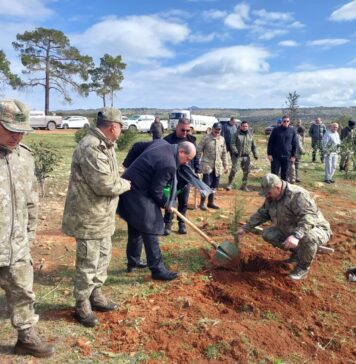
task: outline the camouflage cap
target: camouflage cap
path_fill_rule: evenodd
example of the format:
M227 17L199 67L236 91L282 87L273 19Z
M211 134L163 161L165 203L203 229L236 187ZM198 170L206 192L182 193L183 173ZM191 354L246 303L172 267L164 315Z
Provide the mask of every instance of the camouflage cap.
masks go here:
M121 126L123 126L122 117L120 110L115 108L110 108L106 107L99 111L98 113L97 120L117 123L121 124Z
M31 127L29 123L29 112L26 106L21 102L17 100L13 99L5 100L0 101L0 122L3 127L9 131L21 133L35 131Z
M263 177L261 181L261 189L259 193L261 196L265 196L266 198L267 193L274 187L281 184L281 180L277 175L270 173L269 173Z

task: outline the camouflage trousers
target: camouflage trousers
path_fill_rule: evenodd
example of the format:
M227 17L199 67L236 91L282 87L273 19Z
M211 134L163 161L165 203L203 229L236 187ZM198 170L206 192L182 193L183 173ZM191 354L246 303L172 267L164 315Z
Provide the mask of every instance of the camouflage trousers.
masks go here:
M5 290L8 310L11 318L11 322L14 328L18 330L25 330L35 325L38 321L39 317L34 312L35 295L33 292L33 268L31 258L29 257L18 261L14 264L10 266L0 267L0 287Z
M76 270L74 286L74 296L77 301L81 301L89 298L93 290L94 289L102 286L105 282L107 278L107 271L111 258L112 247L111 236L99 239L77 239L76 258Z
M321 228L316 227L308 231L302 239L300 240L296 250L298 255L298 262L303 265L310 266L317 252L318 246L325 245L330 238L330 232ZM264 240L272 245L281 249L286 250L282 245L287 237L278 227L272 226L263 230L262 236Z
M322 144L322 140L312 139L312 144L311 142L312 150L312 161L315 162L316 160L316 156L318 149L320 154L320 159L322 163L324 160L324 152Z
M232 167L229 175L229 179L233 180L238 170L238 165L240 160L240 165L243 172L242 182L246 183L248 179L248 175L251 169L250 157L248 156L241 157L239 158L232 154L231 155Z

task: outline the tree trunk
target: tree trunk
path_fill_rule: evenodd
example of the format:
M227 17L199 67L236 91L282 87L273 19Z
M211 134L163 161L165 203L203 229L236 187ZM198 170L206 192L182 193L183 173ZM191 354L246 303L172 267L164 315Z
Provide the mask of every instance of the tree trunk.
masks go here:
M49 41L46 52L46 60L45 79L45 115L48 115L49 113L49 103L50 85L49 73L50 61L50 43Z

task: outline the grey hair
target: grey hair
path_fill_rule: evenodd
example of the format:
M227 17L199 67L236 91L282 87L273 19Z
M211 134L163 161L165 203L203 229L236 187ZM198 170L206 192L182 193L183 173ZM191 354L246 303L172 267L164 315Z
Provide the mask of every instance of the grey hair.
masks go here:
M188 118L184 117L180 118L179 117L178 124L190 124L190 120Z
M188 141L184 141L178 144L178 151L182 150L185 155L189 155L193 153L196 153L196 148L193 143L192 143Z

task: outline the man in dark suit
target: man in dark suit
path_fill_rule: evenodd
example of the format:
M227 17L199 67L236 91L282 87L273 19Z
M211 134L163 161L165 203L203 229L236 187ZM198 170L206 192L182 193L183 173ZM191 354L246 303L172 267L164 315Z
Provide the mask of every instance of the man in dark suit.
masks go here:
M168 271L163 262L158 239L158 235L162 235L164 231L164 224L160 208L165 208L168 212L172 213L170 201L174 200L166 197L163 190L169 184L173 185L173 191L177 185L176 178L176 172L179 165L186 164L194 158L196 153L195 146L189 142L183 142L178 145L172 145L163 140L156 140L147 146L144 150L127 168L122 177L132 180L131 190L121 195L118 210L119 214L128 223L128 242L127 246L128 272L139 266L142 248L144 244L147 258L147 262L152 274L152 279L163 280L171 280L177 278L177 273Z
M164 140L171 144L178 144L184 141L188 141L196 145L196 138L190 134L190 121L186 118L180 118L177 124L175 131L165 137ZM189 185L185 180L178 176L178 184L177 188L179 192L177 196L178 204L177 208L180 213L184 215L186 214L190 190ZM164 231L164 235L169 235L171 231L173 215L166 211L164 217L165 228ZM193 171L197 174L201 173L201 167L200 163L199 158L195 157L189 164ZM186 234L186 229L185 224L178 216L178 234Z
M290 162L294 163L296 158L297 140L296 131L294 127L290 127L290 119L286 114L282 119L282 126L273 129L268 142L267 152L268 158L271 163L271 173L277 175L281 174L281 179L288 182L288 175Z

